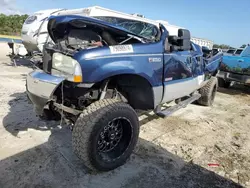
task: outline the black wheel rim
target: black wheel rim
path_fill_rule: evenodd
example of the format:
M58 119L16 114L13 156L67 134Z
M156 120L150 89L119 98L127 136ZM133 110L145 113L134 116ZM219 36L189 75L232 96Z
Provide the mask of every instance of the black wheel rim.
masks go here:
M107 161L111 161L116 159L120 157L127 149L129 147L132 136L132 127L131 123L127 118L123 117L118 117L108 122L108 124L104 126L99 135L97 143L97 150L102 159Z

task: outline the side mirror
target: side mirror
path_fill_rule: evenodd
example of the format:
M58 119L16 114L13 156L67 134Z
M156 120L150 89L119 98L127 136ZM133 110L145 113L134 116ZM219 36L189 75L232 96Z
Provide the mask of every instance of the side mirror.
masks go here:
M181 52L182 51L190 50L191 48L191 43L190 39L191 39L190 31L185 29L179 29L178 32L178 36L180 39L179 44Z
M191 39L190 31L185 29L179 29L178 32L178 36L170 36L169 35L168 40L171 46L171 51L183 51L190 50L191 48L191 43L190 39Z

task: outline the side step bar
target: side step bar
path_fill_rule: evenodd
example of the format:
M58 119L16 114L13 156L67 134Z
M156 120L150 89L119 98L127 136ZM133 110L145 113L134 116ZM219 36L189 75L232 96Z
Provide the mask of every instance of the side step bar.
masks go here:
M178 110L182 108L184 108L189 104L199 99L202 96L199 94L193 94L192 96L185 100L180 102L177 104L166 109L162 110L161 111L161 107L160 105L156 108L155 113L159 116L165 118L163 117L167 117L169 116Z

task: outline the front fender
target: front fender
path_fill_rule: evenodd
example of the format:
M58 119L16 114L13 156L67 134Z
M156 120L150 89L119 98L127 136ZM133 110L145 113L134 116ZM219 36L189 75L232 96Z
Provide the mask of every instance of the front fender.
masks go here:
M81 64L83 77L83 82L93 83L101 81L109 77L121 74L133 74L144 77L152 86L158 86L162 85L163 75L163 50L162 41L157 43L147 44L132 44L133 52L117 53L112 53L109 47L104 47L96 49L84 50L80 51L74 55L74 59L75 59Z
M152 86L154 84L153 75L153 71L148 69L145 69L144 67L145 72L138 70L141 68L137 66L136 66L134 62L132 61L126 60L122 60L120 61L116 61L107 63L99 67L89 74L88 79L89 80L91 80L95 82L98 82L110 77L123 74L130 74L139 75L146 79Z
M153 55L154 54L147 55L144 54L140 55L123 55L125 56L120 55L115 57L103 57L91 59L86 59L81 62L82 72L83 78L83 82L88 83L94 83L99 82L105 79L116 75L127 74L132 74L140 76L144 78L153 86L157 86L162 85L163 58L161 54L157 54ZM160 62L153 63L148 61L150 57L158 58Z

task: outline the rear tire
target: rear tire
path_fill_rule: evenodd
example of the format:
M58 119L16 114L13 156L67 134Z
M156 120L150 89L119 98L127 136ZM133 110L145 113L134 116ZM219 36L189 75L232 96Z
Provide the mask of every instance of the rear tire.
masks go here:
M222 78L218 78L218 83L219 87L225 88L229 88L231 84L231 82L230 81L226 81Z
M139 133L139 123L137 115L133 108L129 105L123 102L113 99L105 99L96 102L87 107L79 117L76 122L74 126L72 138L72 142L74 151L79 158L83 160L84 164L89 168L94 171L108 171L116 168L124 164L127 160L133 151L137 142Z
M216 77L211 77L207 84L200 89L201 98L197 100L197 103L204 106L211 106L213 104L214 100L217 90L218 85L218 81Z

